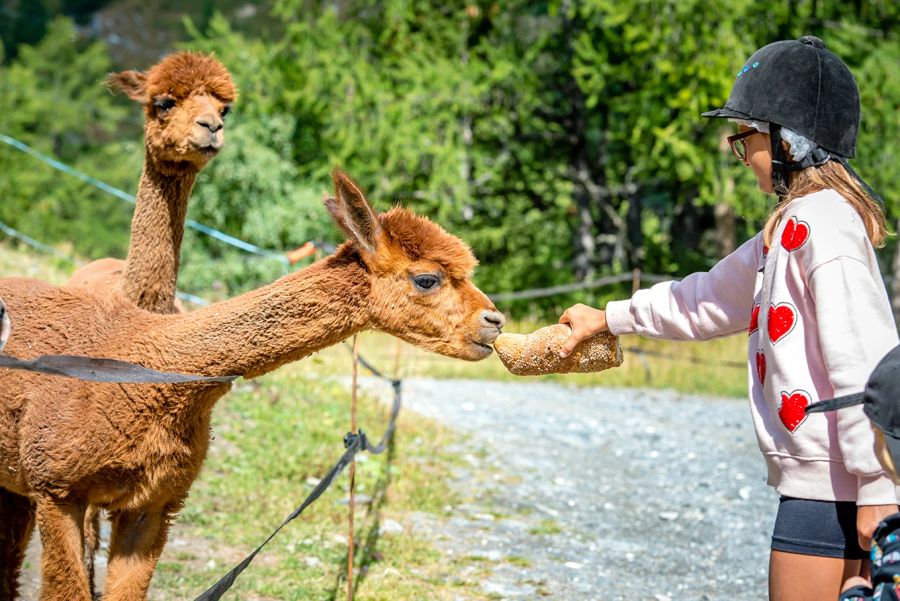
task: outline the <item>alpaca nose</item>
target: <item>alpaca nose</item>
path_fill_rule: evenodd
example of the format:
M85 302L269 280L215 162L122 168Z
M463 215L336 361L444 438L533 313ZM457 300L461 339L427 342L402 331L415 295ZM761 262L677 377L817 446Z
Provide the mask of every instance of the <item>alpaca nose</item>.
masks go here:
M505 325L505 318L503 314L497 311L485 310L481 312L480 318L483 325L490 327L496 327L499 331Z
M213 113L208 113L203 115L202 115L196 119L196 124L206 128L213 134L217 132L223 128L223 121L219 116Z

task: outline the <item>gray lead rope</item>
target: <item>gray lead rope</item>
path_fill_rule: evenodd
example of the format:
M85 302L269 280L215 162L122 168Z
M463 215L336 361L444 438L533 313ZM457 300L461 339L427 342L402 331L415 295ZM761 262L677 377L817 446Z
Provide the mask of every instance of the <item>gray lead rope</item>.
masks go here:
M204 376L158 371L130 362L112 359L65 355L55 355L41 356L28 361L0 354L0 368L15 369L79 379L93 382L116 383L153 383L158 384L198 382L208 382L225 383L230 382L240 376ZM10 336L11 324L5 304L0 298L0 352Z
M57 355L41 356L31 360L22 360L0 354L0 368L15 369L79 379L93 382L112 383L142 383L165 384L197 382L209 382L228 383L240 376L202 376L160 371L129 362L112 359L65 355Z
M297 509L296 509L250 554L212 586L195 599L195 601L218 601L231 587L239 576L250 564L263 547L275 537L286 525L297 517L310 505L321 496L343 469L352 459L357 452L366 451L372 454L379 454L383 452L393 435L401 405L401 380L391 380L394 391L394 400L388 425L378 445L374 447L369 446L366 436L362 430L357 433L348 433L344 438L345 452L331 468ZM373 373L378 373L373 368Z
M860 404L864 398L864 392L861 392L832 399L824 400L806 407L805 414L833 411Z

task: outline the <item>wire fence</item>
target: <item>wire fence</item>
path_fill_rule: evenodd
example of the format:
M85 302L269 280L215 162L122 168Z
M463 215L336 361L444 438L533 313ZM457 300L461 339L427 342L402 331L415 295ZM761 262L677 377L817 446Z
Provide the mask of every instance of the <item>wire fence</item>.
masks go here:
M20 151L29 155L63 173L76 178L129 204L135 204L136 200L134 196L106 183L56 159L38 151L21 141L0 132L0 141ZM245 252L272 259L280 262L283 273L288 273L290 266L289 260L284 254L268 250L191 219L186 219L185 225L225 244L239 249Z
M198 596L194 601L218 601L231 587L242 572L246 569L259 553L287 524L295 519L324 493L347 465L351 466L351 483L350 487L351 499L349 510L351 517L355 510L353 499L353 462L356 454L365 451L371 454L381 454L391 446L402 404L402 380L389 377L377 369L358 354L354 340L352 351L354 376L351 393L352 420L351 429L344 437L345 451L326 473L300 505L255 549L212 586ZM355 374L358 364L367 368L374 376L390 383L393 390L393 400L387 425L377 445L371 445L364 431L357 428L355 416L356 392L356 381ZM348 550L347 599L352 601L354 591L352 517L348 521L351 529Z

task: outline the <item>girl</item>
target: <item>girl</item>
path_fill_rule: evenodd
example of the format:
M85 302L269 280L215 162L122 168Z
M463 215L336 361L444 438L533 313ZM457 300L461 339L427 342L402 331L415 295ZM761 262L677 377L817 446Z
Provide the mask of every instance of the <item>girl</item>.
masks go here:
M873 452L873 434L860 408L805 416L804 407L819 400L861 391L876 362L898 343L897 331L872 246L881 246L887 233L881 207L846 162L854 156L860 113L858 89L849 69L816 38L807 36L795 41L779 41L761 48L741 67L726 105L703 116L730 119L740 127L728 140L735 154L753 171L763 192L778 194L779 200L762 231L708 271L639 291L629 300L609 303L604 311L578 304L565 311L559 321L571 325L572 333L561 354L569 354L580 341L604 331L678 340L699 340L749 331L749 383L752 413L759 445L768 464L768 481L781 496L772 539L769 567L769 596L772 601L818 601L837 598L843 581L859 573L874 530L881 519L897 510L895 489Z

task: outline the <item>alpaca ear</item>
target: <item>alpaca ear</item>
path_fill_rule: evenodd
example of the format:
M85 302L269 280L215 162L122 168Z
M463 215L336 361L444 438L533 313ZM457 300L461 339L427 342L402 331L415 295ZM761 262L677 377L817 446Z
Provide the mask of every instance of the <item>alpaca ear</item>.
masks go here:
M374 254L376 250L378 240L381 230L380 222L377 215L358 187L346 174L339 170L333 170L332 175L335 187L335 197L326 197L324 203L337 225L344 231L348 238L356 242L361 250Z
M146 73L139 71L130 70L117 73L111 73L106 77L105 82L106 86L112 90L117 90L121 91L131 99L142 103L147 101L147 91L146 86L147 78Z

